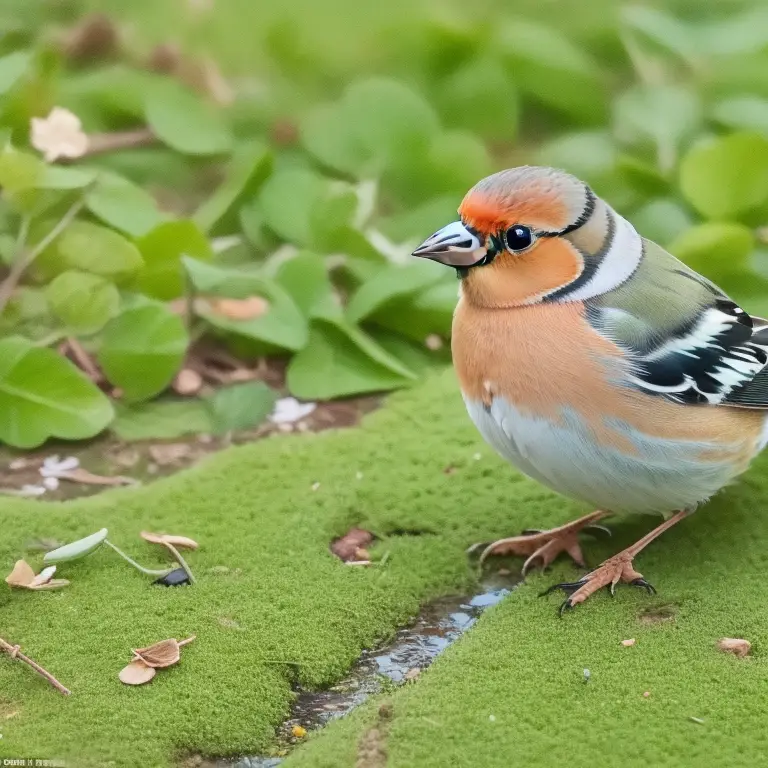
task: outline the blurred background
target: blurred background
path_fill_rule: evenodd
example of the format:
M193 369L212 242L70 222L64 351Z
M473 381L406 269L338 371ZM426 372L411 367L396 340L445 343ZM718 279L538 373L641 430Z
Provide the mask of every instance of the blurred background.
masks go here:
M408 261L410 248L452 218L465 191L487 173L523 163L558 165L585 179L638 229L720 284L756 314L768 310L768 7L763 0L664 0L634 3L564 0L392 0L381 4L344 0L132 0L0 0L0 127L8 141L0 157L1 356L23 362L0 376L13 378L17 395L0 397L0 441L31 448L52 436L77 439L156 422L159 405L189 404L179 424L219 432L253 426L280 393L311 401L344 398L408 386L446 359L457 280L445 267ZM59 406L44 413L38 405L41 393Z

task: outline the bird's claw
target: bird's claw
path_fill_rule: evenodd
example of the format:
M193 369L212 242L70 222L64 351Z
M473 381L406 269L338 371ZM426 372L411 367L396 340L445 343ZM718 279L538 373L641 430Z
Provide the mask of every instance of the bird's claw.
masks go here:
M631 585L640 587L646 589L649 595L656 595L657 591L648 581L641 577L642 578L637 578L628 583L632 584Z

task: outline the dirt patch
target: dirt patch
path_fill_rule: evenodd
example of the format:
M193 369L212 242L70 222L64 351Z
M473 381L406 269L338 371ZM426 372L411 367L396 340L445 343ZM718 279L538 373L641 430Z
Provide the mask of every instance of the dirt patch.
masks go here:
M645 625L653 625L661 623L671 622L675 620L678 607L676 604L671 603L657 606L651 606L645 609L638 614L638 620Z
M386 741L393 712L392 703L386 702L379 707L377 715L377 724L364 732L359 741L356 764L356 768L385 768L387 763L387 754Z

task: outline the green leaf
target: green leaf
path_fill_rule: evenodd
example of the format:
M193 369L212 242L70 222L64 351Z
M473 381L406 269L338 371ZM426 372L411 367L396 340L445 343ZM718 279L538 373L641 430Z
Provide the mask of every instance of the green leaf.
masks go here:
M48 552L44 555L43 560L46 564L56 564L70 561L82 558L90 554L100 547L106 539L109 530L103 527L101 530L89 536L62 546Z
M102 172L94 186L86 195L86 205L89 211L105 223L133 237L141 237L164 221L166 217L160 212L154 199L150 194L126 179L114 173Z
M475 135L462 131L446 131L434 137L427 154L431 191L434 195L450 192L462 194L478 180L490 174L493 168L492 161L484 144Z
M16 51L0 58L0 95L7 93L19 81L29 68L32 61L32 53L24 51Z
M735 273L744 271L747 266L749 257L755 246L755 239L751 230L742 224L727 222L708 222L693 227L680 235L669 244L669 251L694 269L714 280L722 280Z
M119 282L127 280L140 270L143 264L139 251L134 244L121 235L110 229L85 221L75 220L65 230L40 256L35 263L35 270L44 276L50 277L71 269L87 272ZM38 238L31 238L31 242L36 242L51 230L56 222L46 221L36 231Z
M419 242L457 217L457 205L455 195L444 195L432 199L413 208L377 221L378 229L387 237L395 242L404 242L410 240Z
M37 157L29 153L19 151L8 145L0 153L0 185L6 193L14 194L25 190L37 188L46 174L46 164Z
M117 416L111 427L111 431L121 440L129 441L163 439L174 439L187 434L213 433L213 423L210 410L206 403L201 400L168 401L141 403L127 407L122 405L118 407Z
M50 349L32 346L28 341L19 337L11 337L0 340L0 440L16 448L35 448L51 437L73 440L90 438L102 431L114 417L113 407L106 396L70 362Z
M162 223L137 242L144 264L143 268L138 275L137 286L144 293L152 297L166 301L174 299L184 294L185 274L181 257L188 256L200 261L210 261L213 257L213 252L209 241L192 220L179 220Z
M540 164L564 169L596 187L610 182L610 176L614 173L618 154L617 148L611 135L606 131L583 131L565 134L543 144L537 152L536 161Z
M81 168L66 167L51 165L46 165L42 175L37 181L36 186L41 189L56 190L66 190L81 189L88 186L94 182L98 175L96 170Z
M507 69L497 57L486 54L463 65L441 83L437 93L437 104L447 124L454 128L464 129L495 141L513 142L517 134L519 113L519 99L515 86Z
M636 33L640 33L645 38L664 50L675 54L685 61L691 64L696 64L702 57L697 31L692 25L685 23L663 11L645 6L631 5L621 9L621 17L625 26Z
M301 252L295 256L281 263L275 276L276 282L282 286L291 297L297 306L307 318L318 317L324 318L341 316L341 308L335 298L332 284L322 257L310 252Z
M680 170L680 185L684 196L700 213L709 218L732 218L744 214L765 202L768 197L768 139L758 134L744 132L710 140L694 146L683 159Z
M403 297L399 300L387 303L365 321L391 330L417 342L422 344L431 333L447 338L450 334L453 314L457 303L457 288L455 280L435 284L416 294Z
M214 434L223 434L230 431L247 429L257 426L262 423L271 412L278 394L272 389L262 382L248 382L219 389L208 401L212 416Z
M436 355L432 353L422 344L417 344L401 335L382 328L368 328L369 335L385 350L417 375L421 376L437 362ZM449 350L447 343L444 349Z
M685 231L692 227L694 223L693 218L688 209L678 201L665 198L650 201L631 215L630 220L640 234L644 237L665 246Z
M98 360L110 382L121 389L127 401L147 400L163 391L170 383L183 362L189 341L187 332L181 319L163 305L150 304L125 311L111 321L104 330Z
M363 171L369 154L357 138L354 127L348 120L343 104L329 104L319 106L307 114L300 123L300 134L303 147L320 162L329 168L342 173L356 176Z
M56 316L70 329L76 333L88 334L100 330L119 310L120 298L118 290L112 283L101 277L87 273L71 270L59 275L46 287L45 291L48 303Z
M357 195L354 190L344 187L337 189L331 188L313 204L310 213L310 238L313 244L319 249L329 252L337 251L338 235L351 227L359 202Z
M431 262L414 260L411 264L401 266L397 265L388 266L376 273L355 292L349 301L346 312L346 319L351 323L356 324L385 307L389 303L412 295L441 280L446 272L440 265Z
M419 94L400 82L384 78L373 78L353 83L345 93L343 99L343 110L347 121L354 131L357 143L379 168L385 165L405 151L413 151L426 146L429 140L439 130L439 120L433 109Z
M200 155L222 154L230 151L232 144L232 136L220 113L207 105L191 91L169 80L155 84L149 89L145 109L145 114L148 125L161 140L170 147L185 154Z
M288 168L276 171L264 184L258 198L266 225L276 234L283 239L301 246L309 246L311 239L311 218L313 208L323 197L327 190L327 183L315 173L301 168Z
M308 325L305 317L285 290L277 283L252 272L210 265L184 257L183 261L191 281L198 292L203 295L237 299L245 299L256 295L267 300L269 307L266 313L258 317L246 320L233 319L215 311L215 305L199 309L198 314L217 328L283 349L298 350L306 345L308 337Z
M293 357L287 372L287 385L292 395L304 399L329 399L368 392L385 391L408 385L415 375L360 330L343 323L316 320L312 325L309 342L306 347Z
M686 87L669 85L660 86L636 85L624 92L614 103L614 124L617 138L626 144L643 146L650 143L655 147L658 167L665 172L670 171L676 164L678 146L696 131L702 121L702 111L700 101L696 93Z
M517 83L529 94L544 104L566 113L585 123L598 123L603 121L606 111L607 95L600 69L593 59L553 27L522 19L515 15L515 19L499 24L497 31L498 47L508 60Z
M195 212L193 219L204 232L217 231L223 227L223 234L229 234L236 229L232 212L245 200L253 196L270 173L272 162L272 155L267 146L261 142L255 141L236 148L231 159L223 182L209 198Z
M768 9L761 4L743 11L729 14L712 22L704 22L699 31L700 46L709 54L715 56L733 56L739 54L751 54L763 51L768 45Z
M756 131L768 136L768 99L750 95L744 95L725 98L716 103L711 110L711 115L714 120L728 128Z

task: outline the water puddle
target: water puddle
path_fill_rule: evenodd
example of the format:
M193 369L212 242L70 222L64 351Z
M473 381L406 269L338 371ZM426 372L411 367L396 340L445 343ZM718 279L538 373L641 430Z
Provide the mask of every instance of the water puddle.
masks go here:
M322 727L330 721L344 716L371 696L413 679L443 651L473 625L483 611L503 599L519 583L516 578L491 575L479 584L480 591L476 595L441 598L425 605L413 624L398 631L391 642L379 649L364 652L347 678L329 689L318 691L300 691L294 705L291 718L280 727L278 737L286 752L297 743L291 731L296 725L311 731ZM283 761L282 757L261 757L253 756L207 764L219 768L275 768Z

